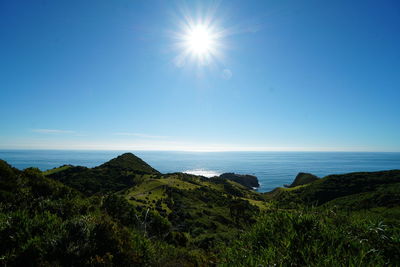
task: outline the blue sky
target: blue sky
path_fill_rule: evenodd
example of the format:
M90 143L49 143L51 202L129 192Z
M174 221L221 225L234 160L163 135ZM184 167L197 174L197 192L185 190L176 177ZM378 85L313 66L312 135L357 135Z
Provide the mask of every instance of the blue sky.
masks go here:
M0 149L49 149L194 150L198 151L247 150L400 151L400 5L397 1L202 1L9 1L0 1ZM182 49L177 38L182 32L182 25L189 17L196 21L206 17L211 18L212 25L225 34L219 37L215 55L208 63L201 64L195 59L186 59L183 64L176 64Z

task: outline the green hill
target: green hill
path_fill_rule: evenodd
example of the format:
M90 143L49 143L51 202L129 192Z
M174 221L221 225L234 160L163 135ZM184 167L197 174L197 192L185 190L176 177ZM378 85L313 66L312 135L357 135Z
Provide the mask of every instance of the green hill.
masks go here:
M257 177L252 175L243 175L232 173L224 173L219 176L218 177L218 178L223 179L225 179L233 181L247 187L247 188L254 189L252 188L257 188L260 186Z
M48 172L47 176L63 183L87 195L110 193L115 193L124 198L139 212L153 210L167 219L177 230L185 232L185 240L206 246L222 238L227 234L231 235L241 229L249 223L254 221L254 216L258 214L260 210L265 210L268 206L261 194L251 190L244 186L230 180L218 178L211 179L183 173L161 174L139 158L130 153L126 153L95 168L90 168L69 166L68 168L63 167Z
M45 172L45 175L61 182L78 190L87 195L91 195L97 193L114 192L119 191L132 186L138 183L143 179L158 176L160 173L142 160L131 153L126 153L95 168L89 168L77 166L65 166Z
M98 169L113 169L121 171L130 172L137 174L159 174L159 172L153 168L141 159L133 154L131 153L125 153L113 159L95 168Z
M43 172L34 168L19 170L0 160L0 246L0 265L5 266L340 266L400 266L400 170L332 175L318 179L309 174L297 176L291 188L278 188L268 193L261 194L231 180L217 177L211 178L181 173L161 174L136 156L126 153L95 168L66 165Z
M259 212L268 208L268 203L266 203L260 194L249 190L245 187L230 181L208 179L203 177L180 173L174 173L155 178L146 179L139 184L123 191L119 192L130 203L135 206L140 210L155 210L161 215L169 220L176 230L183 231L187 237L189 242L192 242L201 247L207 248L220 239L224 239L227 234L232 235L236 232L255 220L255 217Z
M313 182L319 179L317 176L313 175L314 174L299 172L292 184L286 187L290 188L302 185L305 185Z
M293 187L288 190L276 190L265 195L283 204L292 203L301 203L309 205L321 205L340 198L346 197L354 200L360 197L360 201L368 196L370 197L372 206L383 205L381 206L392 205L400 205L398 200L399 192L397 189L400 184L400 170L390 170L392 171L369 172L359 172L336 175L330 175L302 186ZM335 203L343 203L344 200L340 202L338 201Z

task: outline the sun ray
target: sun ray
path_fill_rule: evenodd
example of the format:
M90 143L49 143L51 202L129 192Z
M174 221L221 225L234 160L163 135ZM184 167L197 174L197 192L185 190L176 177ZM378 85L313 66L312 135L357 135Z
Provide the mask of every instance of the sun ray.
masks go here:
M178 22L179 27L179 31L173 34L177 41L175 45L179 52L174 61L176 66L182 67L190 61L196 65L201 66L208 65L221 57L223 45L222 44L222 39L226 33L226 30L222 29L216 22L215 13L216 11L214 7L209 14L204 15L198 14L196 17L190 16L188 12L182 14L183 19Z

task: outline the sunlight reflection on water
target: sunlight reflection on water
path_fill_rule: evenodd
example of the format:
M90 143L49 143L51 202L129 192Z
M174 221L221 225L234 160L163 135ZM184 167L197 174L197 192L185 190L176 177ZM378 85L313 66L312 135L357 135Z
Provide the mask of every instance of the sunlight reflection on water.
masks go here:
M202 169L195 169L191 170L187 170L182 172L189 174L198 175L210 178L210 177L219 176L221 173L210 170Z

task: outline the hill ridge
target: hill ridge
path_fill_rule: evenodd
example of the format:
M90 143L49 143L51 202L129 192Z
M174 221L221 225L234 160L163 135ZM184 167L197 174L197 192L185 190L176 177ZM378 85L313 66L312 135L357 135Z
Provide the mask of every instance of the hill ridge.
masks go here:
M133 154L133 153L128 152L123 154L122 154L94 168L106 168L104 167L118 168L129 171L140 172L150 174L157 174L161 173L152 167L147 163L140 158Z

